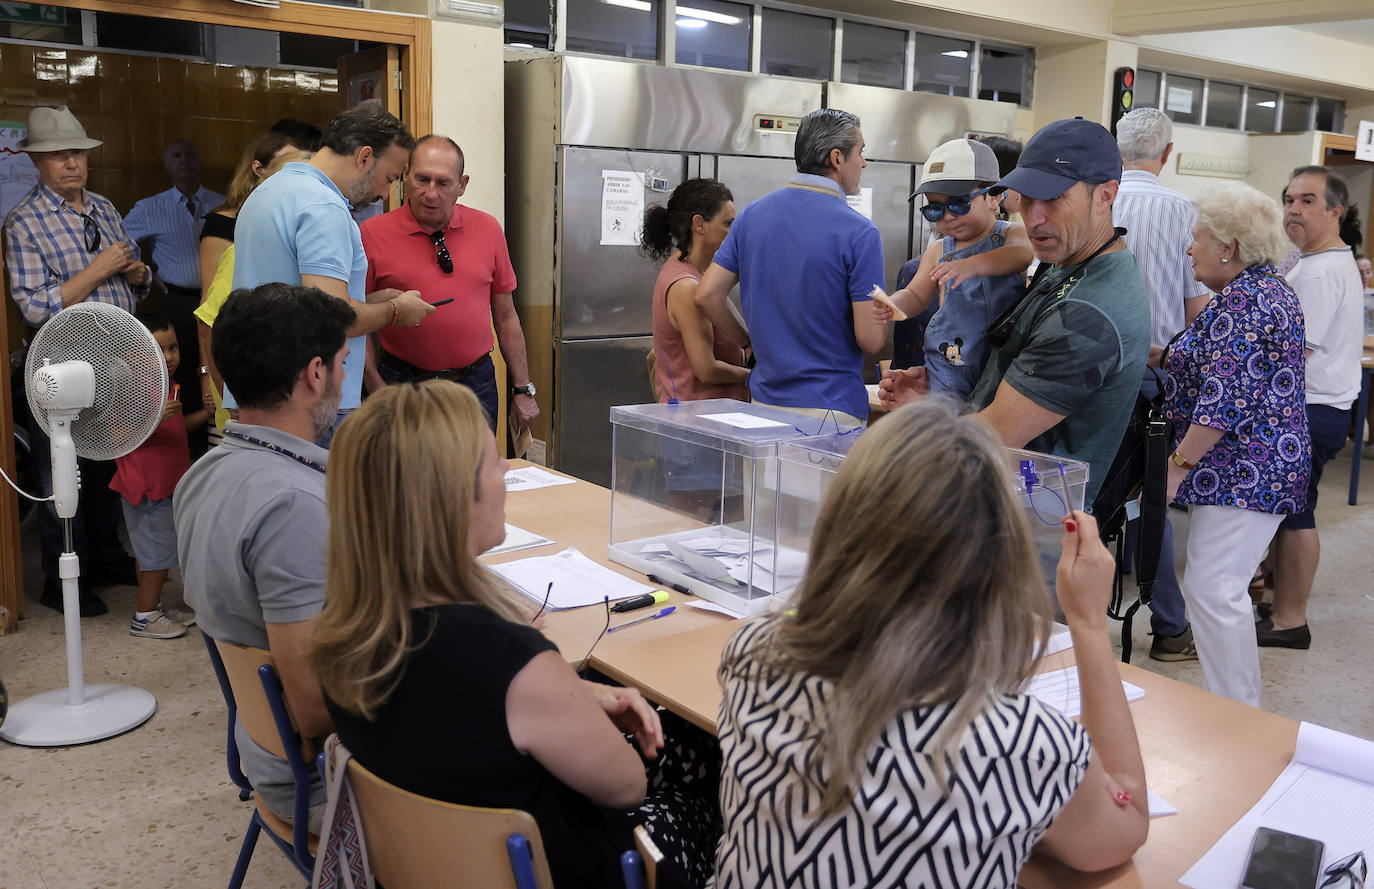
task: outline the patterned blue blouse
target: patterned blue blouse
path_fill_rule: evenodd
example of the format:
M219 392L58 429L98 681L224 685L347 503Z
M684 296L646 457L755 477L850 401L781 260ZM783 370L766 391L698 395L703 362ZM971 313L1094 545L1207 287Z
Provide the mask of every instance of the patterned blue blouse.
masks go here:
M1176 500L1188 504L1230 506L1264 513L1285 514L1298 512L1304 503L1311 466L1311 445L1305 405L1304 323L1299 301L1291 288L1268 264L1249 267L1214 297L1171 346L1165 360L1165 412L1175 425L1175 447L1192 423L1223 430L1224 435L1183 482Z

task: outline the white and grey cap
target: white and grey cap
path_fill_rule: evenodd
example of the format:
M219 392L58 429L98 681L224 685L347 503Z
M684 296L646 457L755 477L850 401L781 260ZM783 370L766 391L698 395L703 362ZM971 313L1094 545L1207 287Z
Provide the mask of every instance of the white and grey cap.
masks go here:
M931 192L953 196L967 194L980 188L985 183L994 183L1001 177L997 158L990 147L979 141L967 139L955 139L943 143L934 150L923 167L919 185L909 199Z

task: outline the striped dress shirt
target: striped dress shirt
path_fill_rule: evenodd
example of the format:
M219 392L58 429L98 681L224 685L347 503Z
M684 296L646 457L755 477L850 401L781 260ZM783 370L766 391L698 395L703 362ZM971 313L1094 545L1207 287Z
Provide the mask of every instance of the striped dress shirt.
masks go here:
M1113 224L1127 229L1126 244L1135 256L1150 297L1151 307L1151 345L1164 346L1185 326L1185 299L1209 294L1209 289L1195 280L1192 265L1187 250L1192 240L1191 231L1197 220L1197 211L1186 197L1162 185L1155 174L1141 170L1124 170L1113 209Z
M190 199L195 211L187 209L188 198L175 187L137 202L123 222L136 241L152 238L151 260L157 267L159 277L166 283L185 289L199 290L201 286L199 263L199 236L206 214L223 204L225 197L202 186Z
M11 294L26 322L37 328L62 308L61 285L86 268L101 250L120 242L130 244L133 259L140 256L139 248L125 228L117 211L109 200L93 192L83 191L84 216L89 218L100 233L100 246L95 252L88 251L84 217L43 182L39 182L13 209L4 222L4 257L10 280ZM137 302L148 291L148 281L137 287L131 286L123 274L115 274L98 284L89 295L88 300L111 303L132 313Z

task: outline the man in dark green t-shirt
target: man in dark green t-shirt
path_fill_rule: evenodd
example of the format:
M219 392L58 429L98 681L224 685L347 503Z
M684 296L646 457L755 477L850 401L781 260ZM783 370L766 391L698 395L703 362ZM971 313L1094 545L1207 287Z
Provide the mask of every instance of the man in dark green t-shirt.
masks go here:
M1085 502L1090 506L1118 449L1137 394L1150 343L1149 296L1132 255L1113 227L1111 211L1123 167L1114 137L1099 124L1078 118L1054 122L1035 134L1014 168L997 186L1022 194L1021 214L1038 260L1054 266L1041 274L1026 297L989 331L989 360L971 397L971 408L994 427L1009 447L1022 447L1081 460L1091 464ZM880 387L880 399L890 408L924 396L926 389L923 367L887 373Z

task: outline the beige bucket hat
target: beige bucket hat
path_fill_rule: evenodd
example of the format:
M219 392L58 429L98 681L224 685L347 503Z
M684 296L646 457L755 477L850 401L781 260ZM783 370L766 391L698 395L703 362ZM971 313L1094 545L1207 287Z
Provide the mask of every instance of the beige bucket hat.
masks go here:
M19 143L19 148L27 152L47 152L77 149L90 149L103 145L101 141L89 138L83 126L66 106L37 106L29 113L27 137Z

